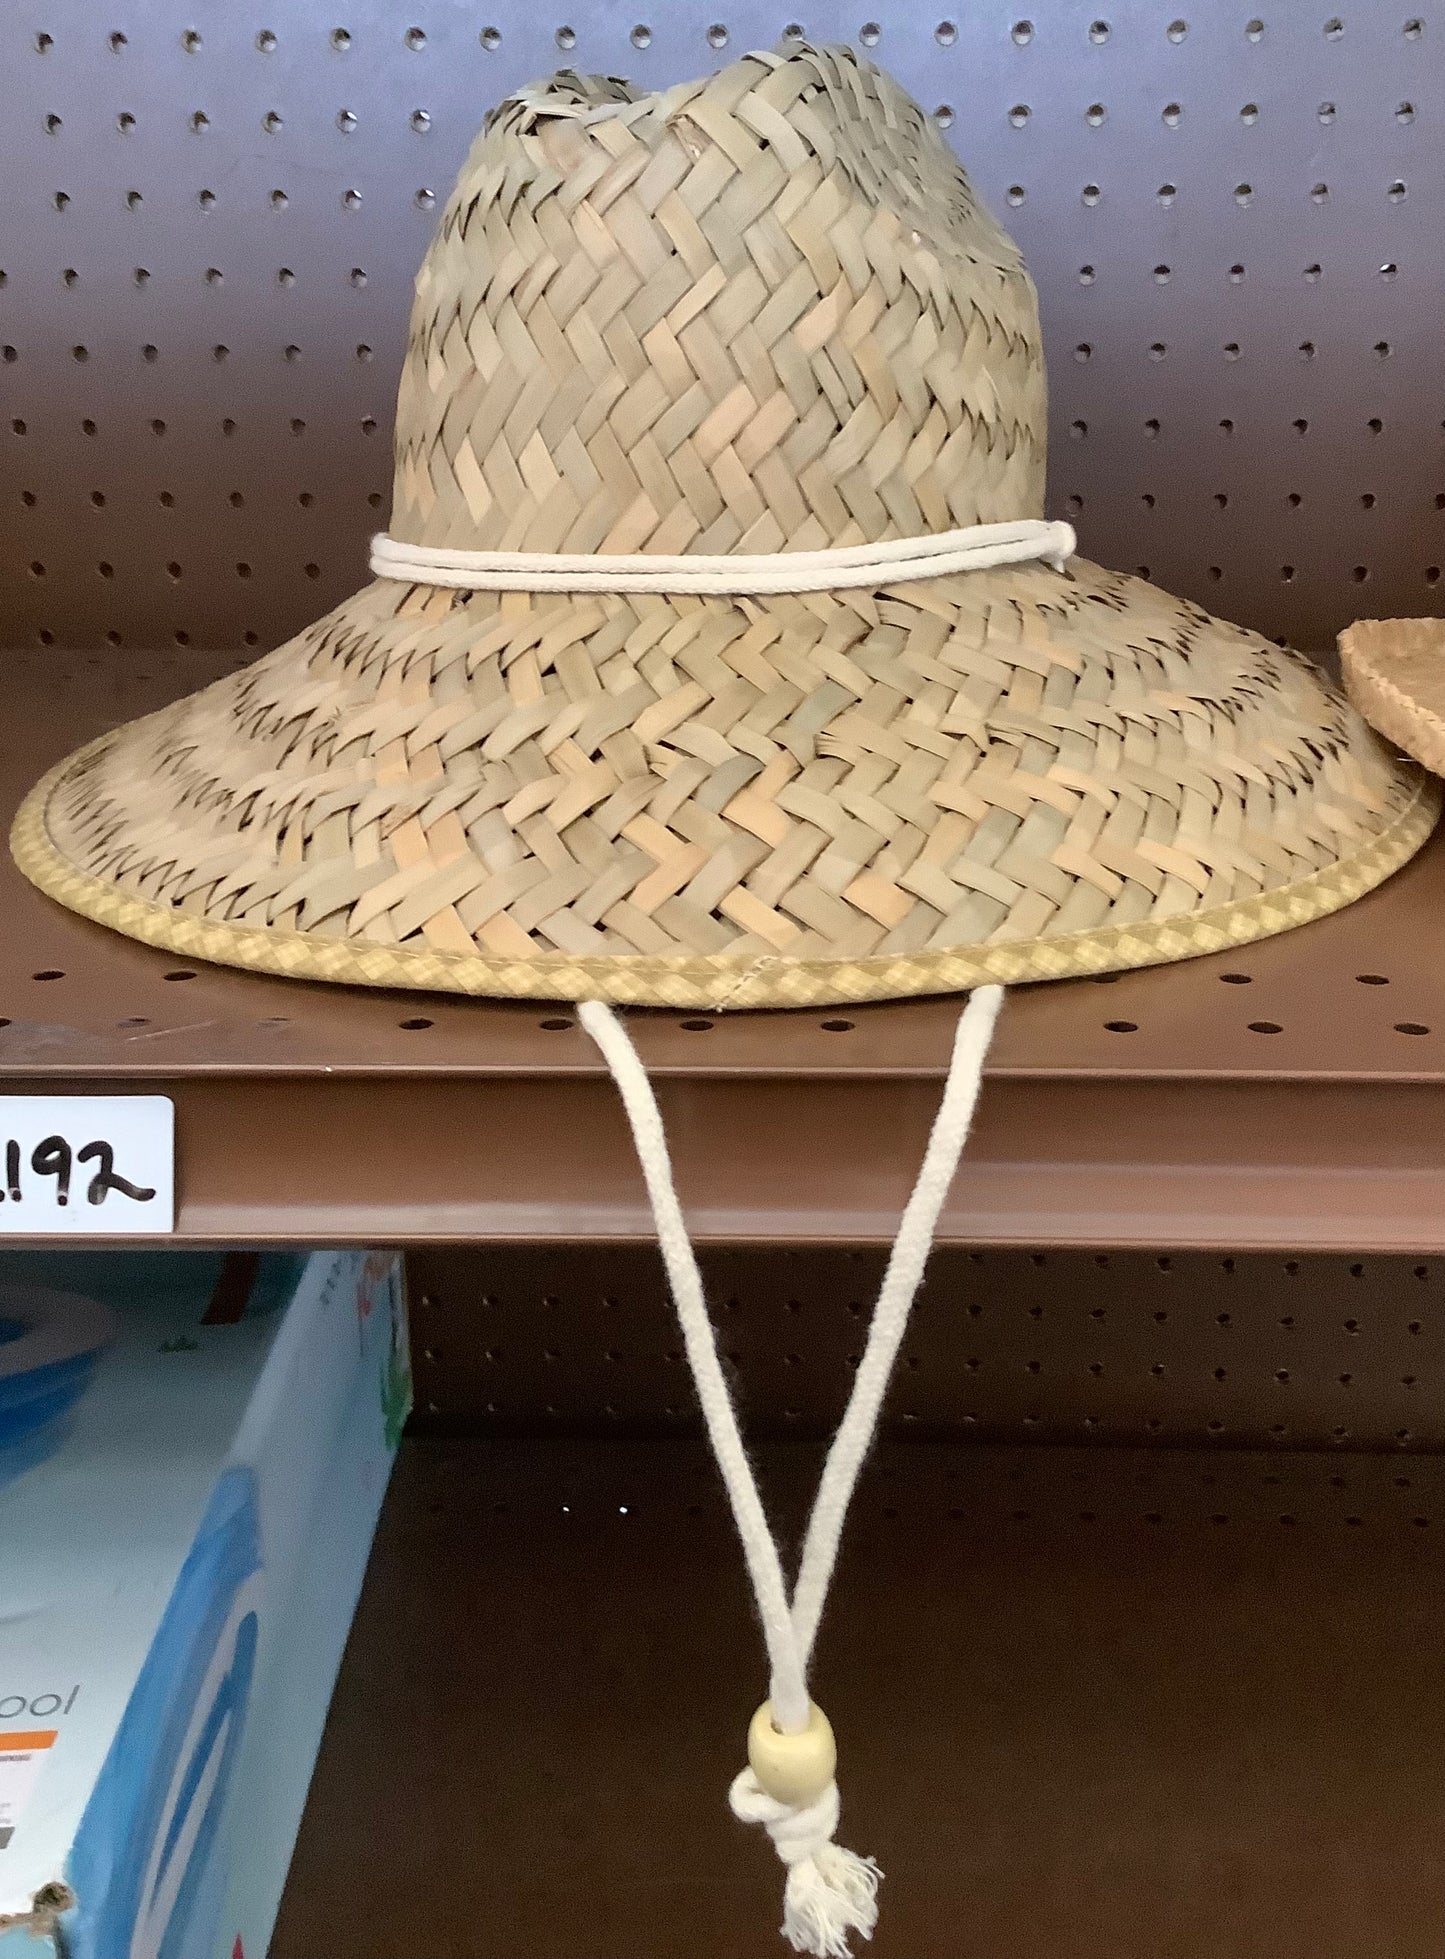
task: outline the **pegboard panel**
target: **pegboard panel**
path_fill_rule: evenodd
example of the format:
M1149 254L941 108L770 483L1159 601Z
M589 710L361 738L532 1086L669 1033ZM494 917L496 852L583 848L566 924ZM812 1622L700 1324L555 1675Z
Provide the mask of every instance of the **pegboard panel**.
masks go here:
M985 1252L938 1248L916 1305L888 1401L887 1430L898 1437L1392 1451L1445 1448L1445 1265L1383 1258ZM419 1433L653 1436L691 1433L698 1425L692 1386L655 1249L502 1248L413 1253L411 1293ZM703 1250L708 1297L750 1435L817 1438L832 1433L847 1397L883 1272L883 1252L819 1248Z
M1258 8L1206 0L1084 0L810 4L794 14L756 0L668 0L665 6L582 0L463 9L452 0L234 0L108 0L104 7L21 0L0 21L0 158L8 202L0 249L0 613L7 638L26 643L266 647L362 581L365 537L387 517L394 394L413 275L455 171L486 108L515 85L567 63L665 85L793 33L858 42L893 70L943 124L985 195L1023 243L1041 292L1052 383L1051 508L1077 522L1084 549L1302 646L1323 649L1352 617L1440 611L1445 499L1445 347L1438 330L1444 236L1445 7L1440 0L1257 0Z

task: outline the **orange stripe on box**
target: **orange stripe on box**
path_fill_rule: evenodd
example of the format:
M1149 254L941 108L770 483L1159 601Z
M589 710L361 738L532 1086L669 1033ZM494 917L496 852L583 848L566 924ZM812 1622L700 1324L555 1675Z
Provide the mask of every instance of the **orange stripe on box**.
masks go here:
M25 1752L47 1749L55 1743L59 1730L0 1731L0 1753Z

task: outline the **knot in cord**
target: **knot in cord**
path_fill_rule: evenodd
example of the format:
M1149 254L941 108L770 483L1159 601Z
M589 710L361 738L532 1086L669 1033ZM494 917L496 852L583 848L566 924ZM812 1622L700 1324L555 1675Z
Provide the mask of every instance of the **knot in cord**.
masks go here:
M831 1842L840 1820L840 1799L836 1782L830 1782L823 1794L810 1804L796 1807L779 1801L762 1790L751 1768L743 1770L734 1780L729 1791L729 1803L735 1816L742 1821L763 1826L767 1831L782 1862L790 1869Z
M840 1803L836 1780L812 1803L794 1806L775 1799L761 1788L752 1769L743 1770L735 1779L729 1791L730 1806L738 1819L765 1827L787 1872L782 1933L796 1951L820 1959L850 1959L849 1934L871 1938L877 1919L877 1889L881 1873L875 1861L841 1847L832 1840L839 1821Z

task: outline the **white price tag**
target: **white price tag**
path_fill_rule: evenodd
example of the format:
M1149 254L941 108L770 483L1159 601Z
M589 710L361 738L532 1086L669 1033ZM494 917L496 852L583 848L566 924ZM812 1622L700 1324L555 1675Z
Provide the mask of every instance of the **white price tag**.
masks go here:
M168 1096L0 1096L0 1234L129 1235L167 1234L174 1230L174 1105Z

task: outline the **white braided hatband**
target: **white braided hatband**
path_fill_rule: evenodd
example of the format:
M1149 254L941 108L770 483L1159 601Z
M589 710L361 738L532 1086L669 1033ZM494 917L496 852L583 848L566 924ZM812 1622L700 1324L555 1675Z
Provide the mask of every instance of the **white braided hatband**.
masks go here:
M885 586L1000 565L1042 560L1061 570L1076 546L1075 532L1068 523L1023 520L962 528L936 535L810 552L706 556L570 554L451 550L404 543L382 533L373 538L370 565L375 577L465 590L591 593L633 593L758 596Z

